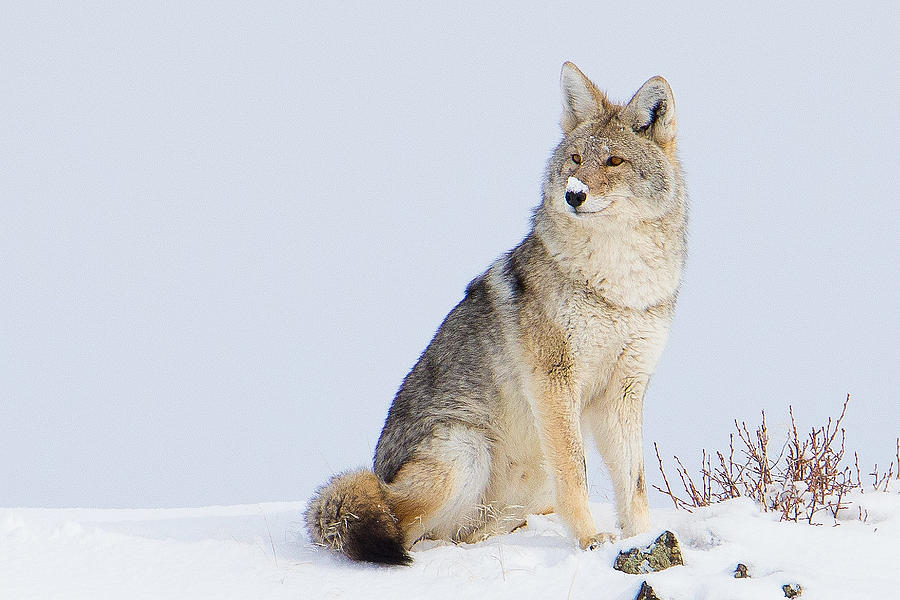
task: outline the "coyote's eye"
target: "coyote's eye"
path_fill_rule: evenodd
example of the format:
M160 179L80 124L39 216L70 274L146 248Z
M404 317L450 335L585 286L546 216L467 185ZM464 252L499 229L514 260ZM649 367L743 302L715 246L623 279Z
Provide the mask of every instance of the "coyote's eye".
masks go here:
M616 156L611 156L607 159L606 164L608 166L617 166L621 165L624 161L624 159L620 157Z
M582 158L580 154L576 153L570 156L572 160L575 164L580 165L582 162Z

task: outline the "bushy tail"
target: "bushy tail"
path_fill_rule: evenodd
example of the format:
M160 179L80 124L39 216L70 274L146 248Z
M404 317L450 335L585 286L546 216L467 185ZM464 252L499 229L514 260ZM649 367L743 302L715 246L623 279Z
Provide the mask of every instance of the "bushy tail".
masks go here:
M382 483L371 470L362 469L337 475L318 489L310 501L305 514L306 526L313 542L344 554L351 559L393 565L406 565L412 563L412 558L404 547L404 535L390 509Z

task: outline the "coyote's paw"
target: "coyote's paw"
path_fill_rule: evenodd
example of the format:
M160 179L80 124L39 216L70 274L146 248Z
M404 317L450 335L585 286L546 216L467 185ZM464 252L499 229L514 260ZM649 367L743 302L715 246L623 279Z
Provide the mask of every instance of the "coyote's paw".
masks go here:
M579 540L581 548L584 550L594 550L600 547L602 544L616 542L617 537L614 533L602 532Z

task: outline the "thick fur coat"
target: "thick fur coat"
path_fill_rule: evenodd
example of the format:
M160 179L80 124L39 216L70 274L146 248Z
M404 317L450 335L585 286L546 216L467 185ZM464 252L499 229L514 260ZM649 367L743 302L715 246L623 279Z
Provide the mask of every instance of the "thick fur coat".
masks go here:
M686 252L687 202L676 150L676 107L668 82L657 76L646 82L626 105L613 104L571 63L564 64L561 77L563 138L548 162L541 205L535 211L532 230L521 243L470 283L462 301L450 312L396 394L377 445L373 469L338 475L316 492L305 515L312 541L360 560L397 564L412 560L407 551L421 537L470 542L520 527L529 514L560 513L582 548L589 549L616 536L597 529L589 509L584 452L584 438L592 436L611 474L622 535L631 536L650 528L642 447L643 397L669 332Z

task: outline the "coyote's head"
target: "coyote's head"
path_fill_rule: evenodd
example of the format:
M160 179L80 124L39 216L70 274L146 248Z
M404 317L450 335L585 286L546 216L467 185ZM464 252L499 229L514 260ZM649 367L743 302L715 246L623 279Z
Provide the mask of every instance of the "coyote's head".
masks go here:
M564 137L549 162L542 209L552 218L572 221L589 228L602 227L612 219L620 223L654 221L681 207L683 200L680 171L676 156L676 119L674 98L669 84L661 76L649 79L625 106L613 103L570 61L563 65L561 77L563 108L561 123Z
M563 64L561 84L564 107L561 120L564 137L549 160L542 202L535 214L535 231L562 271L616 305L642 309L672 301L677 291L686 254L687 201L676 153L676 124L675 105L671 89L664 79L656 76L645 83L625 106L612 103L572 62Z

